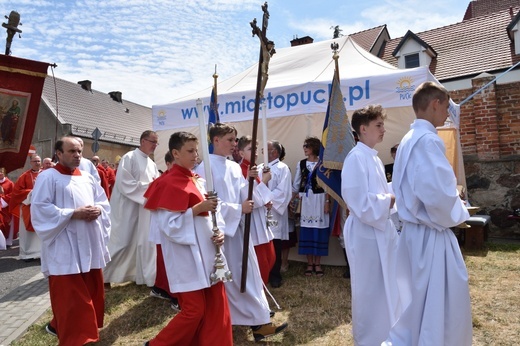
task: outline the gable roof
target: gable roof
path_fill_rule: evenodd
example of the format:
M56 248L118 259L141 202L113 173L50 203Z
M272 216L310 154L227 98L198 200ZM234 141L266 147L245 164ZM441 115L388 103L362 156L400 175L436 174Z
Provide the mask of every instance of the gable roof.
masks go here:
M506 29L511 21L510 9L507 9L454 24L415 34L434 49L437 54L437 58L433 60L429 70L440 80L459 78L472 75L476 75L482 72L491 72L506 69L512 65L513 59L509 37ZM397 38L389 41L386 45L381 59L397 67L397 59L391 55L404 38ZM514 13L518 12L520 5L514 9Z
M513 40L514 36L513 30L517 24L520 19L520 10L512 19L510 23L507 27L507 31L510 39Z
M381 34L386 28L386 24L349 35L357 44L367 51L371 52L374 45Z
M434 57L438 56L434 49L415 34L411 31L409 29L403 38L402 38L397 46L392 53L393 56L396 56L399 51L400 51L402 47L406 42L407 40L412 39L417 42L423 47L431 52Z
M70 123L72 127L72 134L79 137L90 138L96 127L102 132L101 141L123 144L133 146L139 146L139 139L142 132L152 128L151 108L147 107L125 100L121 103L115 101L107 94L94 90L88 91L82 88L80 84L70 82L47 75L42 94L42 101L58 119L62 123ZM58 97L58 105L56 105L56 93Z
M490 14L501 10L508 9L511 7L518 7L520 4L520 0L474 0L469 3L463 19L463 20L467 20L481 16Z

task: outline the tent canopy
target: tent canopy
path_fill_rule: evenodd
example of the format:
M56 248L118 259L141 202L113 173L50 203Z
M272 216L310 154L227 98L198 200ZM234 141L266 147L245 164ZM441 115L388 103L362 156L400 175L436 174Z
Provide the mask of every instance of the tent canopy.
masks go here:
M320 136L329 96L329 90L334 72L331 44L335 42L339 44L339 65L342 91L348 113L369 104L380 104L385 108L387 113L385 141L379 145L380 155L384 163L391 162L389 148L398 143L415 117L411 105L411 101L414 89L422 82L435 79L427 68L405 69L398 69L361 48L349 36L300 46L280 49L270 60L269 77L264 95L266 101L268 124L268 139L278 139L288 150L288 160L291 168L302 154L301 145L305 137L311 135ZM256 64L244 71L218 84L218 98L220 122L234 123L241 135L252 133L250 121L253 117L258 65ZM211 86L201 91L164 105L154 105L152 109L154 130L160 132L165 131L167 137L174 131L185 130L199 134L197 112L195 101L200 98L203 102L206 120L209 113L209 101L211 93ZM157 161L161 163L161 156ZM288 118L283 120L277 118Z
M402 70L388 64L361 48L349 37L334 39L301 46L280 49L270 60L268 81L264 94L266 104L267 132L266 138L279 140L286 149L286 162L294 173L298 161L303 158L302 143L308 135L321 137L334 71L331 44L335 42L339 44L339 71L341 87L348 116L355 110L370 104L381 104L386 112L384 141L376 146L383 163L391 163L390 148L400 141L415 118L411 104L413 92L417 86L426 81L437 81L426 67ZM217 84L220 121L234 124L239 136L251 134L256 90L258 65L257 64L236 75ZM159 166L164 166L163 156L168 150L167 144L170 135L176 131L189 131L203 139L207 135L200 136L196 104L196 100L200 98L204 104L205 119L208 119L211 86L201 91L167 104L152 106L153 128L158 133L160 145L156 151L156 161ZM323 259L324 264L344 264L344 259L336 239L331 238L329 257ZM458 107L452 103L451 114L453 124L458 128ZM464 182L462 160L458 160L456 172L462 170L462 175L458 177ZM261 149L264 136L260 127L258 135ZM456 147L460 149L460 142L455 135ZM258 163L263 161L260 150Z

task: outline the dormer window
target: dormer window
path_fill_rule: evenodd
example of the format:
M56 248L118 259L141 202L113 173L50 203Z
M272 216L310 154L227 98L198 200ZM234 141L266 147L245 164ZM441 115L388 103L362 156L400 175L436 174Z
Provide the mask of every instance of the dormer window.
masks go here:
M405 68L413 68L418 67L420 66L420 62L419 53L414 53L416 54L412 54L406 55L404 56L405 62Z
M518 12L513 18L509 25L508 24L507 30L510 40L513 42L514 46L514 54L519 55L520 55L520 12ZM512 7L510 10L510 14L512 17L513 13Z
M402 69L414 68L422 66L429 66L432 60L437 57L437 53L433 50L434 49L416 35L409 30L394 50L392 54L398 61L398 67Z

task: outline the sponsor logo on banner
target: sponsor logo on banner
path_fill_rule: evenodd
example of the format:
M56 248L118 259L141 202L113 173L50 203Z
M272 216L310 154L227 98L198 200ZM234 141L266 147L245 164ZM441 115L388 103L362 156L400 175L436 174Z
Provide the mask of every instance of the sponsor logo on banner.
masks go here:
M166 111L164 110L160 110L157 112L156 119L157 117L156 121L158 125L163 126L165 125L166 115Z
M399 96L400 100L411 100L413 96L414 91L416 88L413 77L409 76L406 76L399 78L396 83L397 84L396 88L396 92Z

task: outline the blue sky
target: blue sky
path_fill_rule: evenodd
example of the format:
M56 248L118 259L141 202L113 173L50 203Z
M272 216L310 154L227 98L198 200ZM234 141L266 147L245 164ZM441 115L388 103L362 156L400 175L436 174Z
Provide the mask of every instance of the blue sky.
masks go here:
M54 76L73 82L86 79L92 80L92 88L102 92L121 91L124 99L147 106L166 103L208 87L213 83L212 75L217 64L219 81L232 76L257 62L259 50L258 38L251 36L250 21L256 17L261 25L263 1L251 0L112 0L108 1L88 0L0 0L0 15L8 15L11 10L17 10L21 16L22 38L14 37L11 49L13 56L58 64ZM386 24L392 38L403 36L408 29L416 33L462 21L469 0L457 0L365 0L361 1L339 0L273 0L268 2L270 15L267 37L275 42L277 48L288 47L294 37L310 36L319 41L333 38L331 26L339 25L344 35ZM0 53L5 51L5 31L1 28Z

